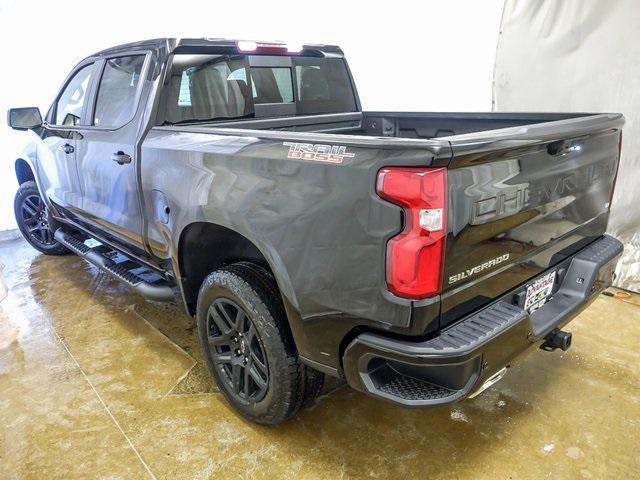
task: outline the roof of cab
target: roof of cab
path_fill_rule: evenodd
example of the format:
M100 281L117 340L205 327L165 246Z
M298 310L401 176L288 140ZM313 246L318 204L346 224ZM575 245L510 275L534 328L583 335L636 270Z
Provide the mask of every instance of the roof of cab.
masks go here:
M238 44L241 40L214 38L201 38L197 39L189 38L157 38L128 43L116 46L98 52L92 56L105 56L139 49L160 48L165 47L168 52L181 51L192 53L200 52L205 53L250 53L239 49ZM301 44L302 51L297 53L290 53L282 52L290 55L295 54L305 56L323 56L342 57L343 53L340 47L334 45L314 44ZM255 41L258 45L262 44L269 45L279 45L286 46L286 42L274 41Z

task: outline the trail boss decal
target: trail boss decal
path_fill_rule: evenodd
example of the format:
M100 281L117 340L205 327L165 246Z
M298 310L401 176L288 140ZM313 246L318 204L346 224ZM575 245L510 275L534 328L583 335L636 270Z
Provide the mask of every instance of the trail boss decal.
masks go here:
M509 259L510 255L508 253L498 257L490 260L458 274L450 276L448 280L450 285L452 284L488 269L498 265Z
M328 145L320 144L311 144L301 143L283 142L283 145L290 147L287 156L289 158L318 161L341 164L345 158L350 158L355 157L355 153L347 153L345 146Z

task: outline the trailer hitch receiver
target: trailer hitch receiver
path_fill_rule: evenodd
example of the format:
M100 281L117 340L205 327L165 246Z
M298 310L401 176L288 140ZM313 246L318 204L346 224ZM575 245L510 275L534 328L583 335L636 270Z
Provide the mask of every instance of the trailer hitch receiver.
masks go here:
M545 341L540 348L546 351L553 351L559 348L563 351L569 350L572 340L572 334L569 332L562 331L558 329L555 329L545 337Z

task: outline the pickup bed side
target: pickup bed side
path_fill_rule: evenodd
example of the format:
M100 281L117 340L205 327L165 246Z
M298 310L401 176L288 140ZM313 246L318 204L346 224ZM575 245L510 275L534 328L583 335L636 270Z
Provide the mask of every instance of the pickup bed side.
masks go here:
M216 258L203 240L197 251L184 246L188 231L204 223L215 224L238 234L256 246L275 276L287 310L297 347L303 357L324 365L335 373L340 367L340 345L354 327L371 327L407 333L411 331L412 301L391 296L385 284L385 256L387 240L401 229L401 213L398 207L382 200L375 192L376 176L381 167L390 165L423 166L448 163L451 153L448 142L339 136L325 134L230 130L192 127L155 127L143 143L142 179L150 221L149 242L156 255L173 258L174 269L182 280L186 304L193 306L200 282L216 265ZM287 158L291 142L344 146L347 155L340 164ZM438 301L433 301L429 319L424 315L424 325L414 327L417 333L437 329L439 314ZM173 213L166 223L153 212L162 212L166 204ZM189 192L187 203L184 192Z

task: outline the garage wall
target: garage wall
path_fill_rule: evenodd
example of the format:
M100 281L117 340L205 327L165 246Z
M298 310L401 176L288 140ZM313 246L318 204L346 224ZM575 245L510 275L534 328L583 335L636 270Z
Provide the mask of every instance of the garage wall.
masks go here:
M14 228L12 201L16 186L12 163L25 135L6 128L6 108L18 106L38 106L44 114L68 72L82 58L96 51L125 42L157 37L218 37L256 39L278 39L295 42L335 43L342 46L348 57L365 109L453 111L488 111L491 106L491 81L499 23L502 10L502 0L430 1L416 2L402 1L386 4L326 0L321 2L279 1L228 2L154 1L65 2L0 0L0 49L2 64L0 85L0 230Z
M637 190L640 179L640 61L640 3L636 0L612 0L608 1L588 0L506 0L497 52L494 83L494 109L504 111L548 111L621 112L627 117L623 135L622 156L611 213L609 232L625 242L625 254L618 266L616 284L621 287L640 292L640 195Z

